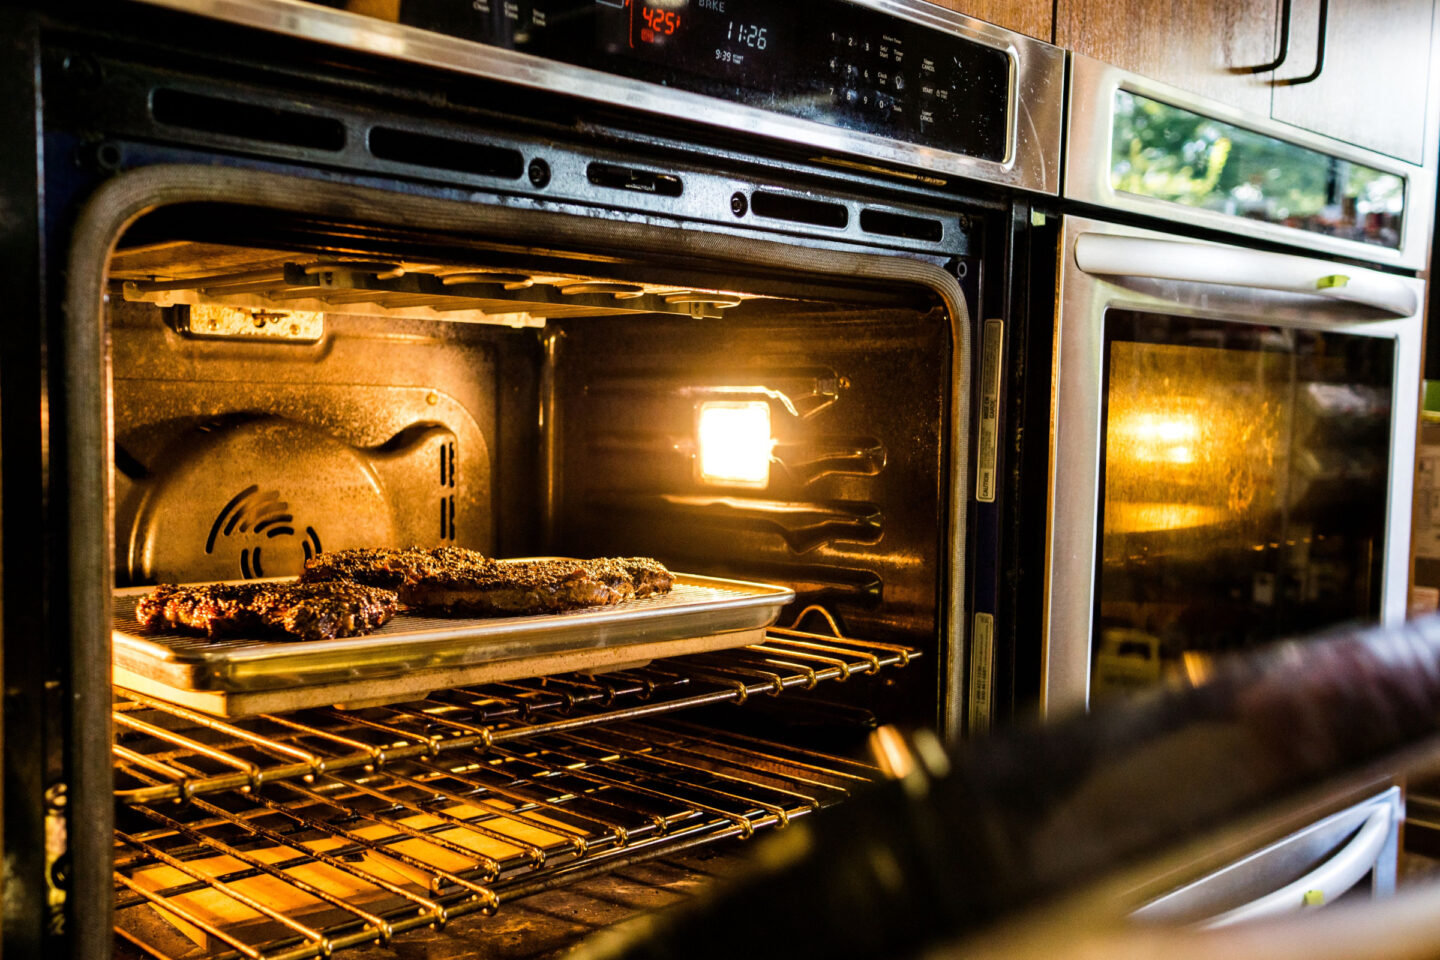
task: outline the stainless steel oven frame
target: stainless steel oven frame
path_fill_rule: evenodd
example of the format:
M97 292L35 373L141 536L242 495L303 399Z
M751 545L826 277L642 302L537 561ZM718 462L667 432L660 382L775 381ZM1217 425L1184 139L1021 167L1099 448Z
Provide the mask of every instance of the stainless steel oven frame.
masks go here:
M1069 107L1067 122L1064 197L1083 203L1220 230L1253 240L1276 241L1321 252L1414 270L1425 270L1429 261L1432 211L1436 186L1435 172L1440 141L1431 135L1423 168L1191 94L1171 85L1145 78L1083 55L1071 53ZM1398 176L1405 181L1405 215L1398 249L1334 237L1114 190L1110 164L1116 93L1121 89L1312 150ZM1429 103L1436 103L1440 70L1431 68Z
M986 183L1056 192L1064 52L911 0L866 0L865 6L928 19L1038 58L1012 73L1012 98L1050 90L1044 116L1019 112L1006 165L989 164L886 141L863 142L845 132L439 36L316 5L282 0L114 5L91 20L26 10L12 24L14 57L0 65L1 108L15 131L0 159L6 211L0 237L12 269L14 318L3 334L4 541L5 783L1 821L7 864L4 946L8 956L108 956L114 799L110 729L109 605L113 579L109 346L100 301L110 247L133 217L178 204L213 202L319 218L352 216L426 236L452 226L535 250L550 250L558 237L596 249L724 267L726 277L763 273L779 286L826 273L856 287L871 268L878 283L930 290L945 303L952 326L950 390L938 427L945 432L943 551L933 577L945 650L934 697L946 733L960 732L968 618L971 376L969 297L991 316L1011 302L1003 284L979 282L1001 274L1003 249L1028 229L1010 192L980 188ZM163 83L242 105L283 105L307 117L327 116L346 131L337 151L245 138L242 133L168 128L153 116L151 84ZM799 223L735 222L730 197L763 189L801 191L847 210L852 224L867 204L931 210L944 231L935 243ZM418 130L511 150L552 164L548 184L367 157L366 131L382 119L403 132ZM521 114L519 106L443 106L434 91L452 72L487 77L514 89L558 91L581 116L569 127ZM631 156L674 163L689 181L683 199L598 189L584 178L588 162ZM646 112L693 115L702 104L727 126L753 136L719 159L706 143L648 140ZM982 230L1006 237L969 250L967 236ZM810 163L814 156L870 158L869 164ZM614 130L612 108L622 108L634 130Z
M988 46L1005 53L1010 62L1007 144L1004 160L997 162L781 115L715 98L631 79L297 0L142 0L149 3L251 27L553 93L580 97L608 105L669 117L687 117L714 126L825 151L920 169L920 181L942 186L951 178L965 178L1055 195L1059 190L1065 52L1060 48L920 0L853 0L849 2Z
M1088 706L1090 692L1100 488L1105 313L1113 308L1393 339L1396 358L1390 425L1389 471L1380 620L1389 625L1405 619L1413 470L1419 405L1424 281L1335 262L1249 249L1078 217L1065 217L1061 231L1052 379L1050 455L1044 573L1040 709L1047 717ZM1339 275L1348 278L1344 285L1319 289L1315 281Z

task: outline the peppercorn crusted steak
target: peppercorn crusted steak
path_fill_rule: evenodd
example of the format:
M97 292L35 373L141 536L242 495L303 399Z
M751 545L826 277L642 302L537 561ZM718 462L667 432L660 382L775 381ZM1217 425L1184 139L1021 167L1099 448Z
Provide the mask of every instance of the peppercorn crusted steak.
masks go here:
M674 578L670 571L656 560L644 557L622 558L610 561L621 565L634 584L636 598L670 592L673 586Z
M212 640L228 636L284 635L288 639L315 640L364 635L388 622L399 607L395 592L352 582L266 583L220 584L186 587L163 584L137 602L135 616L145 630L175 629L204 634Z
M349 549L320 554L308 560L300 577L301 583L338 582L352 582L394 590L409 580L415 580L437 575L446 569L477 567L493 562L477 552L459 548L440 548L433 550L412 547L404 549L372 548Z
M669 592L674 578L661 564L648 558L577 560L496 560L464 548L446 547L434 549L360 549L320 555L307 562L302 582L351 581L396 589L402 605L415 612L437 615L495 616L552 613L572 609L616 604L632 598Z

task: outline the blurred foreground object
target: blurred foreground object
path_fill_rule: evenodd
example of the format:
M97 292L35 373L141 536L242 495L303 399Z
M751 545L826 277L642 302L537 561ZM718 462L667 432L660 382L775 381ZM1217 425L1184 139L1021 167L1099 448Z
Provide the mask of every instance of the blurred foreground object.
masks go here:
M1118 923L1125 909L1120 892L1134 889L1144 861L1222 830L1275 804L1310 802L1342 781L1410 768L1425 761L1440 723L1440 617L1385 628L1355 629L1315 640L1279 643L1258 654L1219 661L1209 682L1193 688L1164 690L1040 728L1012 731L958 749L948 761L892 764L901 776L836 809L795 824L756 849L750 871L692 903L603 932L580 947L583 958L723 958L847 958L912 956L936 944L974 935L1027 911L1091 893L1086 910L1091 923Z
M926 952L925 960L1149 960L1160 957L1170 960L1349 960L1432 960L1440 957L1440 880L1432 879L1386 900L1341 904L1320 913L1309 913L1216 930L1086 923L1079 911L1036 913L1006 924L991 932Z

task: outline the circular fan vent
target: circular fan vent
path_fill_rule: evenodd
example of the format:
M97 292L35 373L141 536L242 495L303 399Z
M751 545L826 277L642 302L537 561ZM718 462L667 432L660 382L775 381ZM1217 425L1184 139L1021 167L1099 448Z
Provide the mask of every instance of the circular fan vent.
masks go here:
M276 417L207 425L174 444L152 467L155 477L137 514L131 540L131 570L136 579L154 582L185 582L295 575L319 550L390 544L395 536L392 512L383 484L365 453L314 427Z

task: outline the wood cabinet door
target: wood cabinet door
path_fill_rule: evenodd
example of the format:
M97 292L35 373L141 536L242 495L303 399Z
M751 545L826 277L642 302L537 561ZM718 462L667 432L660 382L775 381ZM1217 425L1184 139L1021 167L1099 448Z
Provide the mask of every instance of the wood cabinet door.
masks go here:
M1319 0L1294 0L1289 58L1276 73L1272 113L1273 118L1414 163L1423 163L1433 0L1329 0L1324 66L1317 80L1299 85L1285 85L1280 81L1305 75L1314 69L1316 59Z
M1056 44L1108 63L1263 116L1268 115L1271 107L1270 74L1244 72L1244 68L1271 62L1276 52L1277 5L1270 0L1058 0L1055 16Z
M931 0L939 5L960 13L987 21L1008 29L1048 42L1053 40L1053 9L1052 0Z

